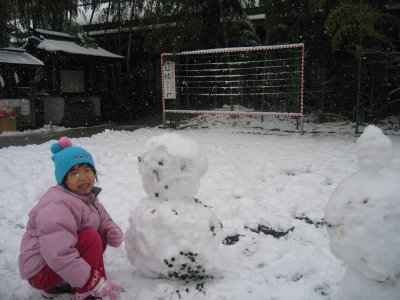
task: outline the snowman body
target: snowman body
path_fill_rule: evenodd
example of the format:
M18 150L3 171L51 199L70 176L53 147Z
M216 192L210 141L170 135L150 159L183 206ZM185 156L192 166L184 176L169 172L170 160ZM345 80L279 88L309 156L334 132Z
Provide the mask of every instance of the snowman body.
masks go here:
M207 169L207 159L205 153L194 141L176 134L166 134L150 139L146 144L143 152L139 157L139 171L142 177L142 182L147 195L132 212L129 219L129 227L125 235L125 241L128 258L135 267L146 275L155 278L166 278L186 280L206 279L217 275L219 267L218 250L222 242L221 223L208 207L194 197L200 187L200 179L205 173Z
M400 225L400 173L390 168L390 163L392 159L392 148L390 140L376 127L368 126L357 142L359 163L361 169L340 183L333 193L325 209L325 218L328 225L331 252L338 258L346 262L348 266L343 279L339 284L339 288L335 299L339 300L376 299L384 300L395 299L400 295L400 236L398 232Z

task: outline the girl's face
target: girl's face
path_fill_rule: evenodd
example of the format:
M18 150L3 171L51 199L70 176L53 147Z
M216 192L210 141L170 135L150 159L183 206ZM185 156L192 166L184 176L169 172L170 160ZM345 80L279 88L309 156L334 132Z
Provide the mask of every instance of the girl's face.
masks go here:
M68 173L66 179L66 186L71 190L81 195L86 195L90 193L94 186L96 178L95 174L93 170L89 165L85 164L80 164L82 165L77 165L72 168Z

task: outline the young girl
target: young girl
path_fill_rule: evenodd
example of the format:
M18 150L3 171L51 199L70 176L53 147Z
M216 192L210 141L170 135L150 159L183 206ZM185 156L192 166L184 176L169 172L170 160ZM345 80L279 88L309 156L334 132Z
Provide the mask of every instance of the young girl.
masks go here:
M55 294L66 293L75 293L75 299L100 299L107 296L112 300L116 299L117 293L123 290L122 286L111 282L107 278L103 261L103 254L107 246L119 247L123 240L123 233L110 216L97 197L101 189L94 186L97 177L95 165L91 154L82 148L73 146L70 139L63 137L55 144L51 145L52 159L55 165L55 177L58 185L52 187L45 193L37 204L29 213L29 220L20 245L19 265L21 277L28 280L31 286L43 291L43 298L56 298Z

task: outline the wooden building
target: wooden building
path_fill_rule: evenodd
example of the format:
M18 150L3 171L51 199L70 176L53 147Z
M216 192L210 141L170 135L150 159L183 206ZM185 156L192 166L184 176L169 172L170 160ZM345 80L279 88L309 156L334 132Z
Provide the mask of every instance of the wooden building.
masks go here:
M35 105L35 73L44 66L43 62L29 54L24 49L14 48L4 48L0 50L0 106L2 123L5 127L0 131L11 131L17 128L33 128L37 126L36 110ZM6 127L5 122L8 122Z
M38 110L42 113L44 125L49 123L71 127L94 125L101 122L106 122L110 120L113 109L113 92L119 83L119 65L122 57L94 45L83 45L79 39L68 34L58 32L36 29L24 47L26 51L44 62L44 68L37 76L37 88L42 94L41 100Z

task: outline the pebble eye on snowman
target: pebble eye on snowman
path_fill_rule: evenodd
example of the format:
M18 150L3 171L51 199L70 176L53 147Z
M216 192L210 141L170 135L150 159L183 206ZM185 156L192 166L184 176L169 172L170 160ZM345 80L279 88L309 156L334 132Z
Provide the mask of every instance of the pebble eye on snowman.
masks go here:
M208 161L204 150L193 140L174 133L169 133L149 139L146 143L144 149L138 158L139 171L144 189L147 195L131 213L129 220L129 225L125 237L125 241L128 258L133 265L144 274L153 278L163 278L178 279L187 281L208 279L217 276L219 268L218 250L222 243L222 224L212 212L210 208L194 197L200 186L200 179L206 173L208 166Z
M357 141L358 159L360 170L342 181L333 192L325 210L325 219L327 223L331 251L336 257L346 262L347 266L344 277L340 283L334 300L389 300L400 299L400 236L398 232L400 225L400 172L391 168L393 157L392 143L388 137L384 135L380 129L374 126L368 126Z

